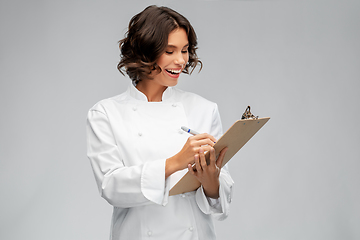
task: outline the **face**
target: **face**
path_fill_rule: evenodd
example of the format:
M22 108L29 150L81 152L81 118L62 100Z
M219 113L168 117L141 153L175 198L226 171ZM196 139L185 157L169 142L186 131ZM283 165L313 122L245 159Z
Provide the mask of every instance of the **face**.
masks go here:
M160 57L157 62L157 65L163 70L159 73L156 73L153 80L155 85L155 83L165 87L171 86L175 86L181 73L189 59L188 50L188 37L184 29L178 28L171 32L168 37L168 44L166 49L164 53Z

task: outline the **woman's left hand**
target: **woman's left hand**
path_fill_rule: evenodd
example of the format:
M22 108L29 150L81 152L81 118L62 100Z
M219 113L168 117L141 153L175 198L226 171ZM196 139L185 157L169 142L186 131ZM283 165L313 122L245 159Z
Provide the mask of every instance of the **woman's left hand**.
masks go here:
M220 187L219 177L222 163L226 152L228 148L226 146L220 153L218 159L216 159L215 151L214 147L210 149L210 163L211 164L207 165L204 151L202 148L199 150L199 154L194 155L195 161L195 166L196 170L195 171L190 163L188 166L188 168L191 174L192 174L199 180L203 187L206 196L215 199L219 197L219 185Z

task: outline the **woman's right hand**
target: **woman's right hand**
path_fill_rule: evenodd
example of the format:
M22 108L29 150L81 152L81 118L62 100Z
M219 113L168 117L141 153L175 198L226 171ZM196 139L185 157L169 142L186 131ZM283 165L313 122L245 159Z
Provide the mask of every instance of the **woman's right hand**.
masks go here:
M210 150L214 145L217 140L211 135L206 133L202 133L189 137L180 152L166 160L165 175L166 178L170 176L174 172L187 168L188 164L194 164L195 160L194 156L199 153L200 146L205 152Z

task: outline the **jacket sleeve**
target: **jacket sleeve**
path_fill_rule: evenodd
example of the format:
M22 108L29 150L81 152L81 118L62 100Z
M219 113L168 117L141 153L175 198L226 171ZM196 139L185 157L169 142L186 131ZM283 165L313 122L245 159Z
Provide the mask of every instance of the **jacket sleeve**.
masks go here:
M202 212L206 214L212 214L216 219L220 220L224 220L228 216L230 204L232 200L232 196L233 186L234 183L229 173L227 163L221 170L219 178L220 183L219 194L219 199L214 199L208 198L205 194L202 186L197 190L196 195L196 200L198 205ZM210 134L214 136L218 140L222 135L222 126L220 116L216 103L213 112L213 119Z
M125 166L122 160L122 155L116 143L110 123L105 112L98 109L92 109L88 112L86 132L87 130L87 154L93 170L100 194L104 198L113 206L118 207L126 208L152 204L159 204L166 205L168 196L165 193L165 163L166 159L161 159L145 163L141 165L133 166Z

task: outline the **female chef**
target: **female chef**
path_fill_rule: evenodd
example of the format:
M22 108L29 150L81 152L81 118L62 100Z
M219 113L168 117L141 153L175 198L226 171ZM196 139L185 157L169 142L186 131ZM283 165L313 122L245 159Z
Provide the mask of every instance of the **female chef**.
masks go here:
M227 217L231 200L233 182L226 167L219 169L227 149L223 149L217 159L212 146L223 133L217 105L193 93L185 92L175 88L181 73L189 74L197 65L201 64L196 55L197 38L195 32L187 19L173 10L165 7L149 6L131 19L125 38L119 42L121 57L118 68L122 74L124 70L132 81L126 92L99 102L89 110L87 125L87 139L88 153L101 196L114 206L110 239L138 240L147 238L168 240L215 239L212 215L221 220ZM201 187L195 191L169 197L170 183L182 177L189 170L201 183ZM203 133L193 136L181 130L182 125ZM210 165L206 164L204 152L210 151ZM196 170L191 169L195 162Z

